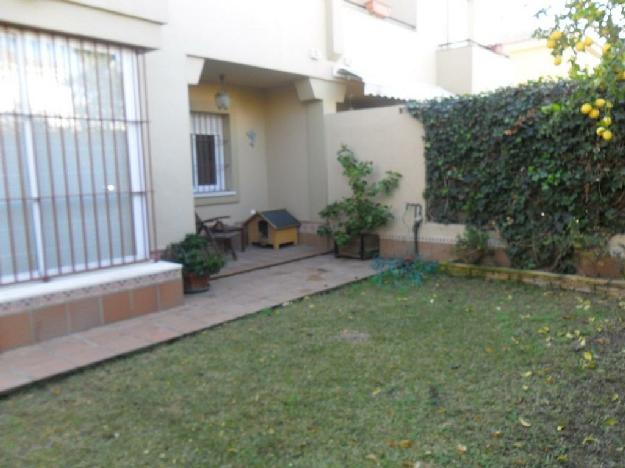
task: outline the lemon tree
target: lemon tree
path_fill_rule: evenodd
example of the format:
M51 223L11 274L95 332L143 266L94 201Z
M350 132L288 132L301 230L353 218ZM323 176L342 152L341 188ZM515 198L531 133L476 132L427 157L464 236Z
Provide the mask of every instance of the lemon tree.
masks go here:
M622 28L625 23L625 0L570 0L565 2L565 8L560 14L554 15L553 27L537 31L537 36L545 38L547 47L551 49L555 65L563 64L563 55L569 56L570 78L578 83L575 93L570 96L569 105L578 106L580 112L588 117L589 124L596 127L595 133L599 141L608 143L619 135L611 125L621 118L615 110L615 105L625 102L625 38L622 33ZM542 10L539 15L548 13Z

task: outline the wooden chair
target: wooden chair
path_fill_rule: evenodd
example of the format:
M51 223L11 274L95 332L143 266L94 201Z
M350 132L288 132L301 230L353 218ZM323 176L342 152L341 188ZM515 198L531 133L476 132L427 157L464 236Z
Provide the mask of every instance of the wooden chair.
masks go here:
M196 234L201 235L205 235L216 250L225 253L229 250L234 260L238 259L232 241L236 237L240 235L242 251L245 250L244 230L240 227L234 226L229 226L223 223L222 219L228 219L230 216L221 216L202 220L197 213L195 213L196 227Z

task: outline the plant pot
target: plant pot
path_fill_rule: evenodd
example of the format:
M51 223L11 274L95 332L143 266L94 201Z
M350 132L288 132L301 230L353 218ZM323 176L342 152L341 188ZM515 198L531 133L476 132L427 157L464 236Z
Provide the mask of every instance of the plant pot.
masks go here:
M485 251L477 249L457 249L456 252L460 261L467 264L476 264L480 263L483 258L485 257L486 253Z
M339 247L335 242L334 246L335 256L345 258L351 258L363 260L370 259L378 255L380 250L380 240L378 234L362 234L353 238L345 244Z
M390 15L391 11L391 7L386 3L382 1L378 0L368 0L365 5L369 13L374 15L380 18L386 18Z
M593 250L580 251L576 255L576 270L578 275L598 278L619 279L623 279L623 260L619 258L599 253Z
M185 294L192 294L204 292L208 291L210 286L209 282L210 276L200 276L190 273L183 273L183 277L184 291Z

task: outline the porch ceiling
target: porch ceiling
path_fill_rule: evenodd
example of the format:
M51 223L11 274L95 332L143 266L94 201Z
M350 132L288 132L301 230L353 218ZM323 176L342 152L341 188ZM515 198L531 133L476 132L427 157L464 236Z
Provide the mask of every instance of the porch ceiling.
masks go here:
M296 74L246 65L237 63L209 59L205 59L200 82L214 83L218 83L220 74L225 75L225 83L234 85L264 89L278 87L286 84L298 79L304 78L304 76Z

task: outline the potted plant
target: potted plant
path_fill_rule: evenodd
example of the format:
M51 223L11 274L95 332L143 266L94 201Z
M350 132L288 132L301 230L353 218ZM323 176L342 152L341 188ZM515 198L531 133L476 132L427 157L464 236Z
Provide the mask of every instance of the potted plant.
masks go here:
M578 234L575 238L573 243L575 251L575 265L577 274L585 276L602 278L619 279L623 277L623 259L610 254L608 243L608 237L601 234Z
M318 229L318 235L333 237L336 256L363 259L371 258L379 253L379 236L373 232L388 223L393 217L390 207L375 200L380 196L388 196L398 187L401 174L393 171L387 171L384 178L374 183L369 180L373 172L373 162L360 161L348 147L342 146L338 153L338 161L343 169L343 174L348 180L351 195L330 204L320 212L320 216L325 220L325 224Z
M489 237L488 233L472 226L467 226L463 234L458 236L455 246L455 252L459 260L465 263L472 264L479 264L488 252L488 243Z
M166 249L162 257L165 260L182 264L182 268L184 287L184 292L188 294L202 292L209 290L209 279L211 275L218 273L225 263L222 255L211 251L208 240L204 237L196 234L188 234L182 241L170 244Z

